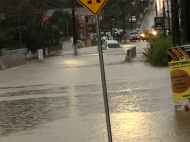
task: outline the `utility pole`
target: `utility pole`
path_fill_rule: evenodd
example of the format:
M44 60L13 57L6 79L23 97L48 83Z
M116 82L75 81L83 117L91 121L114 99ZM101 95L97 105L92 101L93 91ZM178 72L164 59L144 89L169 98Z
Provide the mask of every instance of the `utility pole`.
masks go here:
M157 18L158 14L157 9L158 11L157 6L157 2L156 0L155 4L156 16Z
M72 21L73 35L73 41L74 51L74 55L77 55L77 44L76 31L76 23L75 25L76 21L75 16L75 11L74 0L71 0L72 10Z
M172 15L172 26L173 40L173 46L181 45L180 44L180 32L179 23L178 8L178 0L171 0L171 7L172 11L171 9L172 13L171 11Z
M110 14L109 17L109 29L110 27L111 37L112 35L112 20Z
M169 8L170 10L169 3L168 1L170 0L167 0L167 7L168 11L167 9L168 16L168 20L169 32L170 34L170 12Z
M21 15L20 14L18 18L19 30L19 36L20 48L22 48L22 39L21 26L20 22L21 18Z
M131 2L131 33L132 31L132 13L133 7L132 0Z
M69 36L68 27L68 18L67 21L67 36L69 40Z
M190 44L190 32L189 34L190 30L190 26L189 28L190 22L190 1L188 0L184 0L184 21L185 29L184 27L185 33L185 35L187 44Z
M163 35L166 35L165 22L166 17L165 10L165 1L163 0Z

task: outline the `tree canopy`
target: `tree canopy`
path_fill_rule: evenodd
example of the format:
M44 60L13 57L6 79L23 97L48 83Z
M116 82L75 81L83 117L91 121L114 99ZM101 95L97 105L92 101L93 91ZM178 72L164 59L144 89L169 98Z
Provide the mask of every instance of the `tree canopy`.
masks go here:
M15 0L17 1L11 0L0 0L0 12L1 16L0 23L0 48L6 48L4 47L13 48L18 48L14 45L21 43L19 42L26 43L28 49L35 51L34 52L39 48L41 48L44 46L55 43L56 40L57 42L60 38L68 36L68 33L72 31L72 27L67 25L71 25L71 15L67 12L59 11L55 11L51 18L47 21L43 21L42 17L43 17L43 9L51 6L55 8L58 6L62 6L62 2L66 2L63 0L64 1L58 0ZM23 38L20 38L20 34L21 36Z

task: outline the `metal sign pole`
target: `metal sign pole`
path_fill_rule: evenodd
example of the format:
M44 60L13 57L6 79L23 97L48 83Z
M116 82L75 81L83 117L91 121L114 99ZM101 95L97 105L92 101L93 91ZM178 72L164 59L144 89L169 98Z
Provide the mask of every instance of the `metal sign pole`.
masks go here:
M106 83L105 74L104 63L102 50L101 41L100 33L99 24L99 17L97 16L95 16L97 29L98 46L99 55L100 67L101 72L102 84L103 93L104 101L105 110L106 118L107 129L108 137L108 141L111 142L112 142L111 126L110 121L109 107L108 103L107 90Z

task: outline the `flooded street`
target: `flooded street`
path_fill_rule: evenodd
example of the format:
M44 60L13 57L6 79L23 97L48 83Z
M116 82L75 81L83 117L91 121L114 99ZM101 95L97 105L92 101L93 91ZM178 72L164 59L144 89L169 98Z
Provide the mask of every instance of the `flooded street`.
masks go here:
M0 142L107 142L107 132L101 81L98 52L97 46L96 47L84 48L78 50L78 56L73 56L73 50L64 51L54 56L46 58L41 62L35 60L27 61L26 65L0 71ZM104 58L111 122L113 142L189 142L190 136L190 124L189 120L190 112L175 112L170 77L169 68L164 68L152 67L144 63L143 52L148 43L144 42L133 42L126 45L121 45L125 48L119 49L114 49L104 51ZM142 25L142 29L152 31L153 19L155 15L154 6L147 15ZM127 49L132 46L136 46L137 52L137 57L130 63L124 62Z
M97 47L91 47L89 48L79 49L79 56L73 56L73 51L64 51L56 56L49 57L42 62L36 60L32 61L28 61L26 65L5 70L0 71L1 84L0 85L0 142L53 142L51 141L59 142L107 142L107 134L105 117L98 55ZM170 142L188 142L190 137L190 125L189 121L190 114L187 112L175 112L174 108L169 71L169 68L162 68L152 67L145 64L142 56L143 48L147 46L147 42L132 42L137 48L137 57L130 63L124 63L126 49L132 46L128 44L121 50L114 50L104 51L104 55L110 112L113 140L115 142Z

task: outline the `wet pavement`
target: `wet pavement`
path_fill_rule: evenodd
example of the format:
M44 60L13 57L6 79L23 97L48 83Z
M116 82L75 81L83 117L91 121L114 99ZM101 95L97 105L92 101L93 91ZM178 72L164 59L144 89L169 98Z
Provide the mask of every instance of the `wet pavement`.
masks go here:
M29 62L22 66L0 71L0 142L65 142L107 142L107 135L101 82L98 52L97 47L83 48L78 50L78 56L73 56L73 50L63 52L51 57L46 58L41 62L34 60ZM147 47L147 42L134 42L123 45L124 49L114 50L110 50L104 51L104 56L108 95L112 128L113 142L189 142L190 134L189 112L174 112L174 106L170 78L169 69L149 66L144 62L143 53L143 48ZM130 63L124 63L126 51L131 46L137 46L137 57Z

